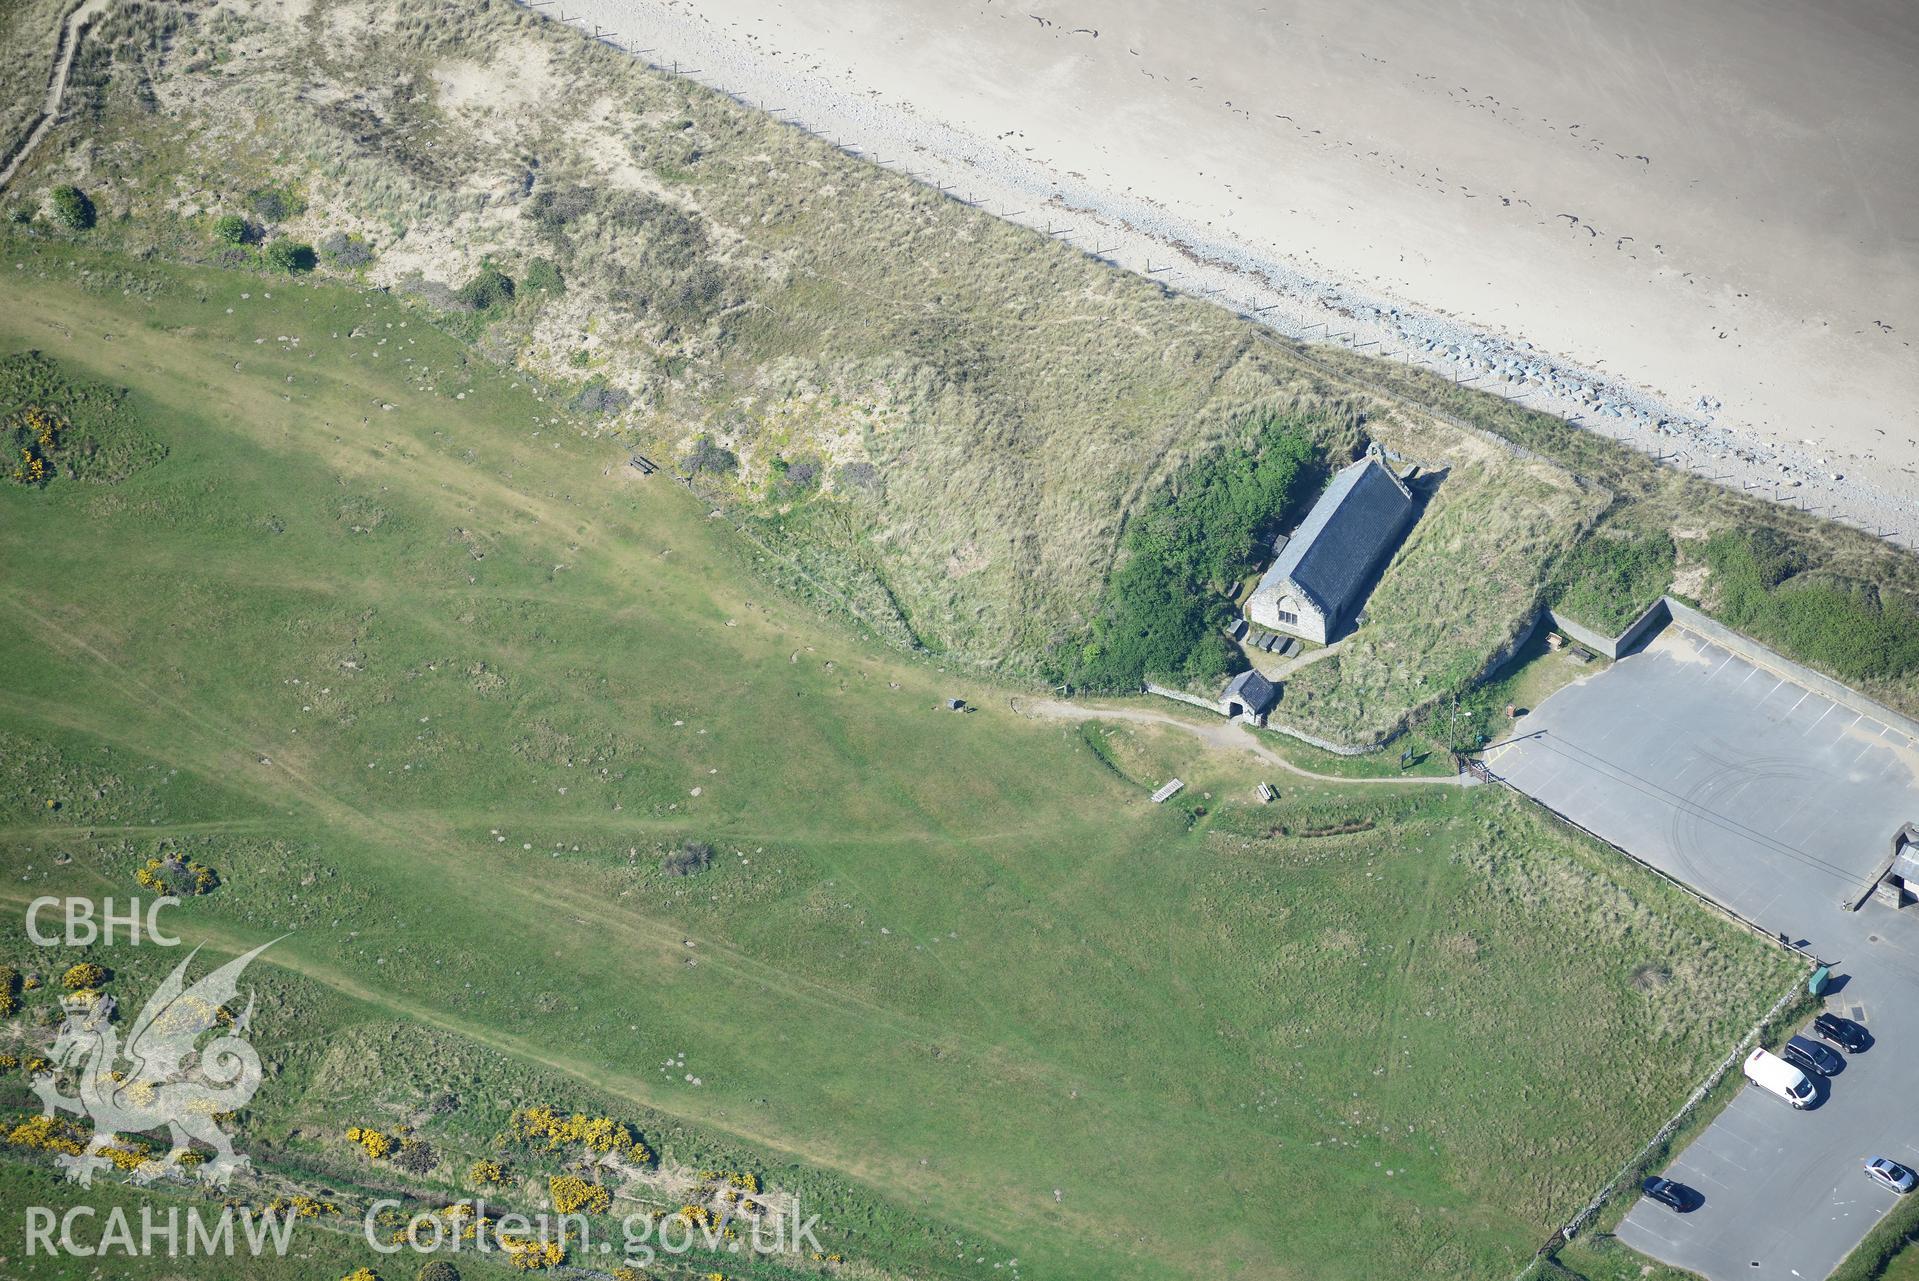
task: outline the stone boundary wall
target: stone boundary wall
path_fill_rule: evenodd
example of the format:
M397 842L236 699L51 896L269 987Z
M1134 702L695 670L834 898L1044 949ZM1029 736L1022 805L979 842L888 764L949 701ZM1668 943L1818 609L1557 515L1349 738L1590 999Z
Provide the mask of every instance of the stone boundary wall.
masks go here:
M1566 616L1558 614L1549 607L1542 607L1541 615L1554 629L1562 632L1586 647L1614 660L1630 650L1635 643L1670 618L1671 599L1662 595L1616 637L1606 637Z
M1299 740L1314 747L1342 756L1350 757L1370 754L1383 750L1384 744L1357 746L1335 743L1277 721L1269 716L1263 727ZM1224 715L1218 704L1194 695L1146 682L1143 686L1144 692L1183 703L1217 715Z
M1147 681L1143 687L1145 692L1184 703L1204 710L1216 715L1223 715L1217 702L1207 700L1198 696L1156 685Z
M1515 657L1535 636L1542 622L1551 622L1550 611L1542 610L1504 645L1494 652L1482 666L1473 682L1475 686L1485 681Z
M1336 743L1274 720L1269 716L1265 728L1288 736L1325 751L1344 757L1354 757L1372 754L1385 750L1385 743L1358 746Z

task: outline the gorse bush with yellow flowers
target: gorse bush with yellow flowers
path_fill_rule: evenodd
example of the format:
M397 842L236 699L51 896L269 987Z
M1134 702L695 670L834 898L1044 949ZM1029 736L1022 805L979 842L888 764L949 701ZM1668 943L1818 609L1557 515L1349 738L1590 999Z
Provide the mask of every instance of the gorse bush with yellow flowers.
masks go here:
M693 1190L699 1202L684 1207L679 1215L697 1226L706 1226L708 1219L700 1216L705 1213L702 1206L713 1205L729 1212L735 1210L757 1218L766 1212L765 1204L755 1198L760 1194L762 1185L757 1175L749 1171L722 1171L707 1169L698 1172L698 1180ZM700 1214L689 1213L699 1209Z
M594 1117L579 1113L563 1116L551 1107L540 1105L516 1110L509 1121L509 1133L515 1138L525 1141L542 1141L546 1150L553 1150L569 1145L578 1145L596 1153L616 1155L643 1165L653 1159L652 1153L630 1126L606 1117Z
M525 1271L543 1270L556 1267L565 1262L567 1252L561 1242L514 1236L503 1233L497 1238L513 1269Z
M59 444L59 435L64 426L52 413L38 406L31 406L15 416L10 430L21 459L15 468L14 480L34 486L43 483L52 476L52 457Z
M500 1162L487 1158L482 1158L473 1162L467 1173L468 1181L482 1187L503 1185L506 1181L506 1170Z
M410 1173L425 1175L437 1164L438 1155L432 1145L417 1137L405 1126L386 1131L364 1126L351 1126L345 1132L346 1139L361 1148L370 1159L389 1162Z
M97 989L111 978L111 972L105 967L93 962L82 962L69 967L61 977L62 986L73 992Z
M345 1133L346 1139L362 1148L370 1159L385 1159L398 1151L399 1143L397 1138L382 1131L370 1127L354 1126L348 1128Z
M84 1151L88 1136L77 1124L64 1118L37 1115L23 1119L6 1132L6 1142L11 1146L78 1157Z
M569 1174L550 1177L549 1185L555 1211L562 1214L583 1213L604 1214L612 1208L612 1196L606 1187Z
M290 1196L275 1197L267 1207L267 1213L297 1219L339 1215L341 1211L336 1203L316 1198L303 1193L296 1193Z
M20 977L17 971L9 966L0 966L0 1018L7 1018L18 1012L20 1008L19 994L21 987Z
M49 469L45 458L30 446L20 450L20 461L16 464L12 474L16 482L35 487L45 482L49 476Z
M135 874L135 879L141 886L154 892L183 898L208 894L221 883L218 874L207 865L188 860L176 854L151 857Z

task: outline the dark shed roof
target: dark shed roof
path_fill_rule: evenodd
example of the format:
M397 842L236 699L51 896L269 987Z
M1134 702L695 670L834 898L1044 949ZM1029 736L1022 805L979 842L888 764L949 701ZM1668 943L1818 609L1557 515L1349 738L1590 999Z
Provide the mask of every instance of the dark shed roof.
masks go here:
M1288 578L1310 597L1328 619L1342 617L1353 603L1360 587L1397 540L1415 510L1409 491L1371 455L1339 471L1265 576L1266 581Z
M1255 713L1264 714L1278 701L1278 690L1266 677L1254 670L1248 670L1232 678L1221 697L1221 702L1238 701Z

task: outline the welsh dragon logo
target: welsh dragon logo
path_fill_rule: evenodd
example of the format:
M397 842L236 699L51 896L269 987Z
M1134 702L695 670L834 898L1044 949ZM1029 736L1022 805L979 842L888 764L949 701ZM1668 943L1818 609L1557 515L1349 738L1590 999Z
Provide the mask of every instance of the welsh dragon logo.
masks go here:
M263 1076L259 1057L246 1038L255 1003L250 993L244 1013L233 1017L222 1008L237 995L241 974L270 942L243 955L187 986L184 975L198 948L176 967L148 1000L128 1030L124 1044L111 1020L115 1009L110 996L66 1004L67 1015L50 1054L53 1070L35 1077L33 1088L49 1118L63 1110L90 1119L95 1130L83 1153L59 1158L70 1180L89 1186L94 1172L113 1164L99 1152L114 1145L119 1135L169 1129L173 1147L165 1158L145 1161L132 1172L135 1182L146 1183L180 1169L191 1138L209 1146L215 1154L195 1170L204 1183L226 1189L234 1172L250 1164L247 1156L237 1155L215 1117L242 1108L255 1093ZM62 1095L57 1082L64 1073L76 1083L77 1095ZM200 1045L201 1037L218 1029L220 1034Z

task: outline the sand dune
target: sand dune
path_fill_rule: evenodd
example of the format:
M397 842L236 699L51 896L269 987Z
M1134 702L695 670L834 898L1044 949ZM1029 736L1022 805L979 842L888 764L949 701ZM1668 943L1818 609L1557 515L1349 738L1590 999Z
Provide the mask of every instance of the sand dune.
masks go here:
M618 41L900 166L955 185L997 212L1056 229L1128 266L1259 314L1280 329L1392 351L1504 389L1701 471L1913 541L1919 511L1919 237L1919 27L1898 2L1582 0L1550 6L1507 0L1395 0L1363 6L1156 0L682 0L569 0L566 15L616 31Z

